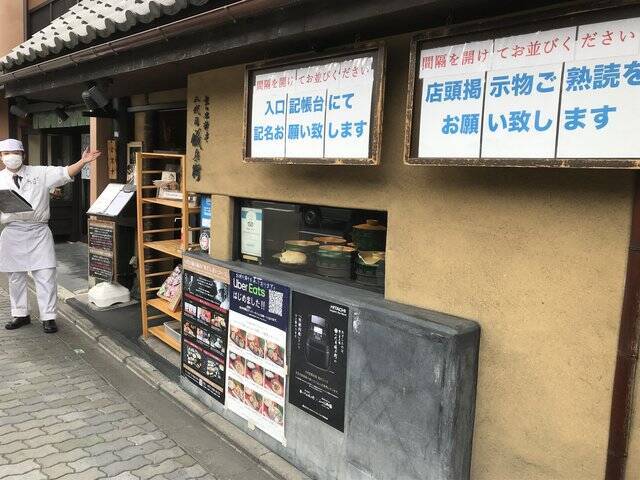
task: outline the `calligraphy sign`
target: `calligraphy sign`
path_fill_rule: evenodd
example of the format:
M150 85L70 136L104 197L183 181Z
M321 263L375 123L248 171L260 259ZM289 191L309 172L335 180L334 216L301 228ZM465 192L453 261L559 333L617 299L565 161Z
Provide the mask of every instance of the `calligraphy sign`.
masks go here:
M408 121L405 162L409 164L444 165L590 167L609 168L640 168L640 146L640 136L635 134L635 117L640 110L640 17L545 30L533 33L461 42L436 43L418 35L412 42L407 114Z
M244 158L246 162L282 163L371 165L379 163L385 55L385 48L380 44L374 44L359 50L313 58L305 61L293 60L289 63L270 63L248 66L245 77L245 129Z

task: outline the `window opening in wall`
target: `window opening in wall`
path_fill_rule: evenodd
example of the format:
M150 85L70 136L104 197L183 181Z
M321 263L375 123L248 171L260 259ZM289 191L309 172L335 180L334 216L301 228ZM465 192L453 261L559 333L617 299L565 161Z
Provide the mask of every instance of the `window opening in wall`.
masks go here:
M237 214L236 238L235 245L237 258L243 261L324 279L380 292L384 290L387 212L382 211L329 207L317 205L296 204L245 199L240 199L236 202Z
M50 0L29 11L28 16L28 32L30 37L50 24L51 22L65 13L80 0Z

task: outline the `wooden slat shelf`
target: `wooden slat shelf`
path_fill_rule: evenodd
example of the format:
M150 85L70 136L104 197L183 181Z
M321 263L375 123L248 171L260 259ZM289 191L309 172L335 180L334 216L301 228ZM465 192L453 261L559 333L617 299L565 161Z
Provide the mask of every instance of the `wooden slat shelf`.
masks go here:
M181 243L179 239L172 239L170 240L164 240L148 242L144 242L144 247L153 249L172 256L180 258L182 257Z
M180 342L176 342L174 338L170 336L166 333L163 325L155 327L149 327L148 332L161 340L175 350L179 352L181 351L181 347Z
M158 153L143 152L139 155L145 160L155 159L162 160L166 160L171 159L183 161L185 156L180 154Z
M143 203L149 203L162 205L171 207L179 209L182 209L183 205L183 202L179 200L163 199L161 198L150 197L144 198L142 200ZM200 208L196 206L189 206L189 213L195 213L200 211Z
M164 262L181 259L183 252L190 246L188 242L189 226L189 215L200 211L199 207L188 206L186 185L186 159L184 155L145 153L136 153L137 193L137 226L139 277L141 293L142 331L144 336L153 335L179 352L181 348L180 341L176 341L174 337L166 333L164 325L149 327L150 321L165 321L169 319L181 320L181 310L176 312L171 310L167 301L158 297L156 293L161 287L148 287L149 283L156 284L171 274ZM151 175L162 174L163 163L146 162L154 160L164 160L166 164L179 164L181 174L180 188L186 197L182 200L175 200L152 197L146 197L142 194L152 194L157 188L153 183ZM143 213L145 204L153 204L172 208L176 211L151 211ZM182 239L169 239L161 240L166 234L179 231ZM180 217L183 225L179 228L175 228L172 219ZM162 258L153 258L151 249L165 254Z
M170 309L167 301L161 298L152 298L154 299L147 300L147 304L152 307L181 322L181 310L175 311L175 312Z

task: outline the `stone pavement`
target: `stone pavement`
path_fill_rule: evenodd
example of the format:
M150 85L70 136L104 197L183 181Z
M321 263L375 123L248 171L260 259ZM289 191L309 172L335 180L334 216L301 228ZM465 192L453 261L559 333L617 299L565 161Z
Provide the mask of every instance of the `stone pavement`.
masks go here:
M86 340L74 327L61 322L58 334L46 335L32 315L32 325L10 332L0 326L0 479L69 479L89 480L101 478L128 479L188 479L195 478L225 480L255 479L266 480L274 478L251 460L202 426L191 416L136 377L123 366ZM4 319L9 317L8 294L0 288L0 310Z

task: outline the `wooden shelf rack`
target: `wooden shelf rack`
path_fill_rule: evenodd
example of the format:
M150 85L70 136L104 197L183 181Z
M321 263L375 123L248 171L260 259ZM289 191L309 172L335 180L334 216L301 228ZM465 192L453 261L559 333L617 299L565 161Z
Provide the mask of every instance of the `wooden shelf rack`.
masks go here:
M181 321L181 309L175 312L170 309L168 302L156 296L159 287L177 263L181 262L183 252L188 249L189 229L189 215L198 212L200 208L189 206L186 185L186 159L184 155L148 153L136 153L137 211L137 232L138 266L141 296L142 330L144 336L153 335L174 349L180 351L180 342L166 333L164 325L149 326L150 322L177 320ZM158 180L168 164L174 164L178 168L183 200L175 200L156 198L153 180ZM171 221L177 217L181 218L181 228L175 228ZM153 212L145 212L145 205L152 205ZM145 225L152 221L155 225L145 231ZM171 238L179 232L181 238ZM159 251L162 255L157 257Z

